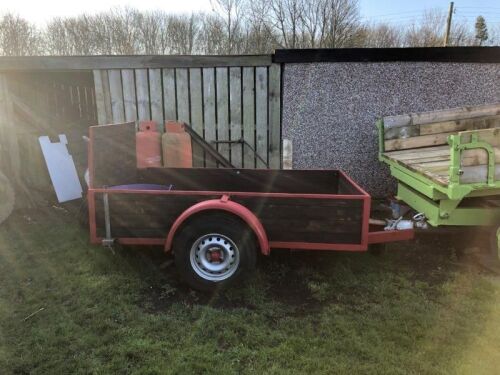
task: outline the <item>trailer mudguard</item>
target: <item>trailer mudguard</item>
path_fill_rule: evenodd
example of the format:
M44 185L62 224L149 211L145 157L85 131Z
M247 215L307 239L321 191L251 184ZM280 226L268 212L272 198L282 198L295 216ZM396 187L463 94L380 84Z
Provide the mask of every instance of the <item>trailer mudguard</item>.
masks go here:
M196 214L205 211L224 211L235 215L242 219L252 230L255 234L257 238L261 252L265 255L269 255L270 251L269 242L264 228L256 215L247 208L240 204L229 200L229 195L224 195L219 199L209 200L198 203L185 210L175 221L169 230L165 244L165 252L171 251L174 238L177 231L186 220Z

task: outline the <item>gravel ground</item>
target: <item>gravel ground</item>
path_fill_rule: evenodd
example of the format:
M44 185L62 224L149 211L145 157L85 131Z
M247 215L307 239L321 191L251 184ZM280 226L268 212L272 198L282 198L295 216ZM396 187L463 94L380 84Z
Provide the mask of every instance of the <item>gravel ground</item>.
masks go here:
M284 70L283 95L283 137L293 141L293 167L298 169L311 168L342 168L374 196L381 197L394 192L395 184L386 166L377 160L377 137L375 122L377 118L384 116L498 102L500 98L500 64L407 62L403 63L336 63L286 64Z

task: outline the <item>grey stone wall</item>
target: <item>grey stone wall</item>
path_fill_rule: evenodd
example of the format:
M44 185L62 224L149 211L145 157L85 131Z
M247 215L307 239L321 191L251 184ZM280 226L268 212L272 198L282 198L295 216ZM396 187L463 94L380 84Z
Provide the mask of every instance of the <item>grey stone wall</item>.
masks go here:
M500 64L460 63L391 62L387 63L333 63L285 64L283 79L283 97L282 130L283 137L293 142L293 167L298 169L311 168L331 168L344 170L374 196L379 197L394 193L395 181L391 178L387 167L377 160L378 147L375 123L377 118L384 116L498 102L500 101Z

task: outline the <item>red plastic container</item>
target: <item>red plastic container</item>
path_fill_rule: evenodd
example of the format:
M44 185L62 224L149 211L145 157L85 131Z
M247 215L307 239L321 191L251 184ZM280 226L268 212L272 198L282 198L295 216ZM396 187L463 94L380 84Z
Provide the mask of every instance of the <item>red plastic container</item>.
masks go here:
M157 124L153 121L144 121L139 124L139 131L136 135L136 145L137 167L138 168L162 167L161 152L161 135L157 130Z

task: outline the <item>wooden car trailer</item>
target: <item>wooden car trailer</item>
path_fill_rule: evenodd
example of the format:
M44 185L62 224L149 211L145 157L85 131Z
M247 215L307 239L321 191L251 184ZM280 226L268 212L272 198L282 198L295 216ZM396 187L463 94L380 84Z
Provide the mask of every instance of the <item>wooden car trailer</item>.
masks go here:
M120 243L126 245L163 245L166 251L174 251L177 266L184 279L194 288L211 289L221 283L229 282L253 267L257 249L266 256L273 249L283 248L313 250L367 251L369 244L411 239L414 230L389 231L369 226L371 197L340 170L268 170L213 168L159 168L137 169L135 153L135 124L127 124L90 127L89 157L90 183L88 196L91 242L97 244Z

